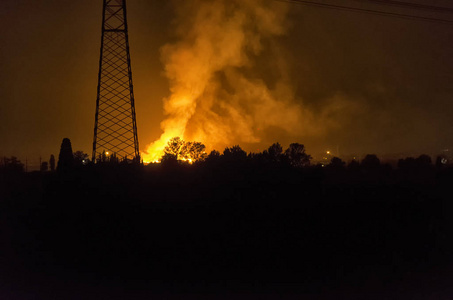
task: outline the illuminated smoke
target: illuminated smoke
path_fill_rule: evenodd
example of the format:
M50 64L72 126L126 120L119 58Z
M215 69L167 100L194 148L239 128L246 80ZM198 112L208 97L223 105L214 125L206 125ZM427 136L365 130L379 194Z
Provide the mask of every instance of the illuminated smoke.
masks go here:
M270 128L286 131L308 130L313 117L294 102L294 95L288 78L286 62L275 41L280 36L284 35L286 30L286 5L275 1L263 0L217 0L211 1L193 0L191 1L177 1L177 42L165 45L161 50L162 58L165 68L164 72L170 83L170 96L164 100L165 119L161 124L163 133L159 139L150 145L143 156L145 161L154 161L161 157L163 149L170 138L177 136L189 141L198 141L206 144L207 148L221 150L226 146L245 143L259 143ZM263 64L269 64L274 68L263 73ZM271 60L263 58L265 53Z

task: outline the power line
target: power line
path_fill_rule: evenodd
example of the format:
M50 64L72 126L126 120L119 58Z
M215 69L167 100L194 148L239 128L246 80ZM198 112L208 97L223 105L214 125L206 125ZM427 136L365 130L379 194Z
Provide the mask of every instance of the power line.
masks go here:
M347 11L358 12L371 14L385 16L401 18L406 19L420 20L424 21L441 23L448 24L453 24L453 20L448 20L436 18L426 17L400 13L388 12L370 9L366 9L348 6L330 4L313 1L301 0L276 0L276 1L289 3L319 7Z
M453 8L448 7L444 7L429 5L420 4L401 1L391 0L356 0L354 1L362 2L366 1L378 4L393 6L415 9L429 11L445 13L453 13Z

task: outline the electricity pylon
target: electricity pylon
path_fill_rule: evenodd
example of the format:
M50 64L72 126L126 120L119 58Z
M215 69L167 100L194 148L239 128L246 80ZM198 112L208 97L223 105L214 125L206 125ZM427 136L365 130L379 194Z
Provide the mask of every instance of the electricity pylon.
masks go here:
M120 159L127 158L140 161L133 88L126 13L126 0L103 0L102 34L100 56L98 80L92 157L93 161L113 155Z

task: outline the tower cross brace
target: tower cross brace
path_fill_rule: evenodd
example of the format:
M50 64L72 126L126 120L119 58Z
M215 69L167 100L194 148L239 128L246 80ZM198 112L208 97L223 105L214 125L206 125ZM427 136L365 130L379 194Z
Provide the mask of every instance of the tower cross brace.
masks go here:
M103 0L102 31L99 67L94 131L92 161L100 161L113 154L120 159L126 158L140 161L137 130L131 66L126 8L126 0Z

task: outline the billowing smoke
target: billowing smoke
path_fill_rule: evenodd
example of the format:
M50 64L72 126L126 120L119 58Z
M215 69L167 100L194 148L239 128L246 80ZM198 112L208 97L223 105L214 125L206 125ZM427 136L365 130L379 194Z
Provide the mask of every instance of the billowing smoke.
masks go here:
M144 157L144 161L152 161L161 157L162 150L169 139L176 136L192 141L199 141L206 144L207 148L222 150L225 146L260 143L269 131L284 133L288 132L315 131L313 124L313 116L294 100L294 93L290 83L287 63L277 41L287 30L286 18L287 6L276 1L262 0L192 0L177 2L176 42L163 46L161 50L166 76L170 83L170 96L164 100L165 119L161 124L163 132L159 140L149 146Z

